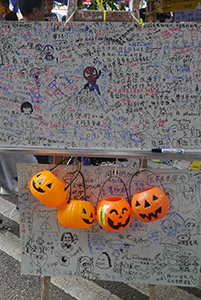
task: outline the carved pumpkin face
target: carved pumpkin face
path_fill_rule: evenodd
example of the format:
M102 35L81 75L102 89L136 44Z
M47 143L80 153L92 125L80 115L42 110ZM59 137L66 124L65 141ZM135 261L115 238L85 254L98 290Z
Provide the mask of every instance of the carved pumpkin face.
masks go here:
M109 231L118 231L122 230L127 227L130 223L132 218L132 211L131 207L127 201L123 198L114 196L105 198L101 201L100 201L97 207L97 213L96 217L98 222L101 227Z
M57 217L59 222L62 226L67 227L82 229L86 229L90 227L91 227L95 220L95 210L92 204L88 201L74 200L70 200L70 203L66 202L62 203L57 212Z
M147 189L137 193L133 196L131 205L134 215L140 220L144 222L152 222L158 220L162 218L167 214L169 207L169 202L168 198L164 192L164 191L157 187L154 187Z
M48 170L40 172L32 177L29 183L30 190L33 195L40 201L44 204L49 207L56 207L60 205L60 204L64 202L67 194L66 185L51 172Z

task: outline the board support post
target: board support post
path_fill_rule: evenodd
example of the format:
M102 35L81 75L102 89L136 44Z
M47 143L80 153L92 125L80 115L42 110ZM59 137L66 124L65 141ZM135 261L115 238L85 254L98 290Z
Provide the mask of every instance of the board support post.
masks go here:
M44 276L43 279L42 289L41 296L41 300L48 300L49 296L49 292L51 277L49 276Z
M149 300L156 300L155 287L155 285L151 284L148 285L149 293Z

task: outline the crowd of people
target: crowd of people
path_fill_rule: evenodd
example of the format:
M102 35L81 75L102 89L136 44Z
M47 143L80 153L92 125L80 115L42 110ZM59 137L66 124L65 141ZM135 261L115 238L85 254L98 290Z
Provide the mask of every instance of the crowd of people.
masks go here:
M18 5L22 18L12 11L9 7L10 5L9 0L0 0L0 21L52 21L65 21L65 17L67 16L63 16L62 20L60 18L56 13L52 12L52 11L54 7L54 0L29 0L31 1L23 0L18 0ZM28 20L27 18L28 15Z

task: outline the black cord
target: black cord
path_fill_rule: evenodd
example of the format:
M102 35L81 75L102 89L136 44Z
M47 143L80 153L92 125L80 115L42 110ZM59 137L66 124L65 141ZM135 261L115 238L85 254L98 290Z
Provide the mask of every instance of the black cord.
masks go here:
M75 171L72 175L73 176L77 171L77 174L71 181L68 186L68 187L70 186L69 194L69 198L67 202L68 203L70 202L71 198L71 185L79 175L81 175L83 183L84 195L85 201L87 201L86 195L86 191L85 180L83 174L79 171L81 170L79 170Z
M54 170L54 169L64 162L64 161L69 160L69 158L64 158L66 159L60 160L62 161L57 164L57 165L50 169L50 171ZM71 160L72 156L70 159Z

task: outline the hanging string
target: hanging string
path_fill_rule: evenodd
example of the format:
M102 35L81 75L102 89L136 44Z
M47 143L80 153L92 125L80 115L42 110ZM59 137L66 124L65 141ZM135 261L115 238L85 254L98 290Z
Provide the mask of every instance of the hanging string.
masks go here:
M68 166L73 158L74 158L74 164L76 167L76 160L74 156L71 156L69 160L69 158L62 159L61 162L60 161L57 165L50 169L50 171L54 170L56 168L60 165L65 161L68 160L67 164ZM79 161L79 169L73 172L68 173L66 174L70 174L74 175L77 171L78 173L73 179L71 179L70 183L66 186L64 190L66 191L68 188L74 181L77 177L78 176L81 169L81 164Z
M115 169L114 173L114 177L116 177L117 169L118 158L116 158Z
M69 198L67 202L68 203L70 202L71 198L71 185L79 175L81 175L83 183L84 197L86 202L87 200L86 195L86 191L85 180L83 174L79 171L75 171L74 173L78 172L76 176L72 179L72 178L74 174L72 174L71 179L71 181L69 185L70 187L69 194Z
M77 171L77 175L72 179L71 179L70 183L66 186L64 190L66 191L70 185L74 182L74 181L78 176L80 172L81 174L80 170L81 172L81 164L79 164L79 170L74 171L74 172L69 173L67 174L72 174L72 177Z
M139 173L142 171L143 165L144 157L142 157L140 162Z
M51 171L58 167L60 165L65 161L68 160L67 165L69 165L70 161L74 158L75 159L74 162L76 161L75 157L73 156L71 156L69 160L69 158L62 159L60 163L59 161L58 165L57 163L56 166L55 166L49 170Z

